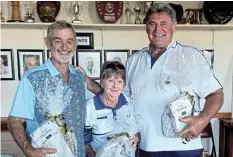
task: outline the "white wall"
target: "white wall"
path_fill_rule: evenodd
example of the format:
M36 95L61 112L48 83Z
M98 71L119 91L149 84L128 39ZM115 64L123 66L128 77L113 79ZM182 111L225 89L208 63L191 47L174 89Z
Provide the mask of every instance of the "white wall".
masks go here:
M84 0L78 2L82 5L82 10L80 18L85 24L99 23L103 23L99 18L96 12L95 3L95 1L82 1ZM75 2L67 1L61 1L61 8L59 13L56 19L60 20L63 19L70 22L72 21L74 17L72 12L71 5ZM203 1L169 1L159 1L162 3L169 3L180 4L183 6L183 10L190 8L196 9L197 8L202 8L203 4ZM11 19L12 14L11 3L10 1L5 1L0 3L4 6L2 7L3 13L3 17L8 20ZM143 1L130 1L130 7L132 11L131 17L131 21L133 24L135 17L135 13L132 9L136 6L141 6L139 7L143 8ZM20 3L20 7L21 19L23 20L26 14L26 6L25 8L26 1L21 1ZM36 1L33 1L34 9L34 13L36 22L40 22L36 9ZM127 22L126 21L126 20L124 12L123 12L122 16L117 22L118 24ZM144 14L142 10L140 14L141 20L143 20L145 13ZM233 20L230 20L232 21L227 24L233 24Z
M223 112L229 112L233 111L233 108L231 104L232 98L232 89L233 53L233 30L224 31L224 30L215 31L209 30L204 31L193 30L186 31L180 30L175 33L174 38L182 42L187 43L202 48L211 49L215 49L214 68L214 72L224 88L224 104L220 111ZM9 28L1 29L1 49L13 49L14 55L15 81L1 81L1 116L6 117L9 111L19 82L18 77L17 49L46 49L43 40L46 34L46 30L41 28L35 29ZM136 29L135 31L133 28L117 30L106 30L102 31L97 29L84 29L76 28L77 32L94 32L94 45L95 49L140 49L143 47L148 45L148 41L145 30ZM81 2L83 6L83 10L80 19L82 19L84 23L101 23L95 11L95 2ZM67 11L69 2L62 1L62 9L57 19L65 19L68 21L72 21L72 14ZM0 2L3 3L3 11L5 19L9 19L11 15L11 6L9 10L5 9L10 6L10 2ZM190 7L194 8L201 6L202 2L175 2L182 4L184 9ZM218 136L219 128L217 119L213 119L212 121L214 129L215 141L218 149ZM22 8L21 15L25 15L25 12ZM120 23L125 20L122 18L117 22ZM36 16L37 23L39 22L37 14ZM233 24L232 20L229 24ZM131 3L132 6L136 4Z

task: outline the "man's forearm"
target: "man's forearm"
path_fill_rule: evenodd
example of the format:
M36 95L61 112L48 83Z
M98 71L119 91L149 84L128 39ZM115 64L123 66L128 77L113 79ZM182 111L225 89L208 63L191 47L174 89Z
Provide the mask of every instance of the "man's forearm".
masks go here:
M101 89L99 83L87 76L86 75L87 85L88 91L89 89L92 93L97 94L100 90Z
M14 139L19 146L23 151L25 154L29 154L28 153L32 147L32 146L28 140L26 135L24 125L23 127L24 119L15 117L11 117L11 115L8 119L8 127Z
M89 157L95 157L96 153L95 152L91 146L90 144L86 144L85 146L87 155Z
M218 112L222 106L223 104L223 93L222 89L218 89L218 90L208 96L207 96L203 111L200 114L200 116L202 116L208 119L209 120L213 118Z

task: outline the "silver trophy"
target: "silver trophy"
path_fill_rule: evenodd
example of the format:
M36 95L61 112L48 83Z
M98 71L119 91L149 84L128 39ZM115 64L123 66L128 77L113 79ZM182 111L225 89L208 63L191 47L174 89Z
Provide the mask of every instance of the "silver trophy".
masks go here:
M144 3L143 1L144 8L143 13L146 14L148 10L153 3L153 1L145 1ZM143 24L147 23L146 22L146 16L143 20Z
M3 9L3 5L1 3L1 14L0 12L1 16L1 22L5 22L5 20L3 16L3 12L2 14L3 10L2 7Z
M135 7L134 10L136 13L135 24L141 24L141 20L139 16L140 11L141 13L141 8L139 7Z
M129 2L127 1L125 2L126 6L125 13L126 14L126 18L127 22L125 23L130 24L130 15L132 11L130 9Z
M153 3L153 1L147 1L143 2L144 4L144 13L148 12L147 11Z
M5 22L5 20L2 14L2 10L1 12L1 22Z
M34 17L33 16L33 5L32 1L28 1L27 3L26 1L26 7L27 13L26 14L27 16L25 18L25 22L30 23L34 23L35 21Z
M75 18L72 22L72 23L76 23L80 24L83 22L77 17L80 16L82 10L82 6L77 3L79 2L75 2L72 6L72 11L75 17Z

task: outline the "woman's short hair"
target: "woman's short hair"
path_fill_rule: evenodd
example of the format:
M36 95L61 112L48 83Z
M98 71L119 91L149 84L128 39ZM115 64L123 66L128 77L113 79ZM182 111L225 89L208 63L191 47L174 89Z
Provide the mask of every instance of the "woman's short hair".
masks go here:
M117 61L107 61L102 65L100 73L100 80L103 80L109 78L113 76L117 77L121 77L125 83L125 68L123 64Z

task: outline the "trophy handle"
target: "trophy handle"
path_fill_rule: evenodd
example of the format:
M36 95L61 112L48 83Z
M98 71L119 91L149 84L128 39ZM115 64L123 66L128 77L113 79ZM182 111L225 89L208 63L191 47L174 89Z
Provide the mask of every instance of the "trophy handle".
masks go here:
M79 8L80 12L79 10L79 17L81 15L82 9L82 5L79 4Z

